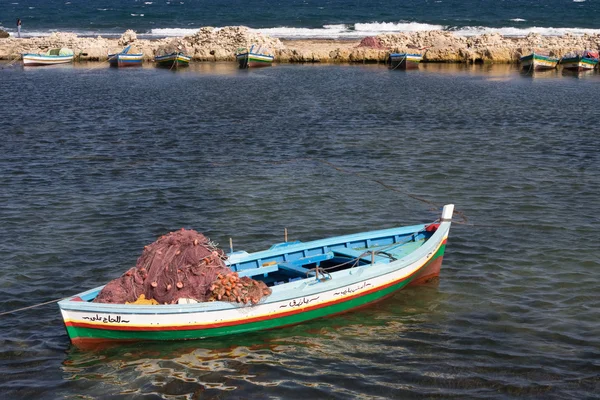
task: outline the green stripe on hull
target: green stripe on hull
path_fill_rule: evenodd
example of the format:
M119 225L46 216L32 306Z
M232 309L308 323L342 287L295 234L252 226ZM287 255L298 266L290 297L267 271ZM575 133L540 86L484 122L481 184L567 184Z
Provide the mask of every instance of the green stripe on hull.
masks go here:
M139 331L126 331L84 328L67 326L67 332L71 339L85 339L83 338L114 340L169 340L196 339L263 330L301 323L306 321L349 311L379 300L408 285L418 274L418 273L405 280L386 288L346 301L316 309L282 317L257 322L245 323L238 325L205 329L185 330ZM443 256L445 248L445 243L439 249L425 266L439 257Z

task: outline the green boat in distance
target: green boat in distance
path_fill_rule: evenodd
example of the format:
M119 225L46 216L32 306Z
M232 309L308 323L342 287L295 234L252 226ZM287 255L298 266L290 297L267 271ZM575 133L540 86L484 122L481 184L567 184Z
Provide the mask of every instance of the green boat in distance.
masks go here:
M192 57L188 56L181 52L174 52L172 53L160 56L155 56L155 61L158 67L171 68L188 67Z
M274 60L274 56L266 49L263 49L262 46L258 46L252 45L249 50L243 48L239 49L236 55L236 59L238 63L240 69L255 68L271 66Z
M524 56L520 58L520 62L523 70L532 71L536 71L556 69L558 65L559 61L559 57L553 57L547 54L532 52L531 54Z
M585 50L587 51L570 53L566 55L562 58L560 62L565 70L580 72L593 70L598 64L599 60L599 54L597 51L593 51Z

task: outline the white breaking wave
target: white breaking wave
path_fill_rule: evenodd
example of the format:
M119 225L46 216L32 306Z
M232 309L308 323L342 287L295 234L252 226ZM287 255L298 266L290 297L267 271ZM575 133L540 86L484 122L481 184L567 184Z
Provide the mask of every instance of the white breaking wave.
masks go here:
M341 24L329 25L325 25L321 28L306 28L280 27L253 29L251 31L278 38L295 39L311 38L334 39L338 38L345 39L351 39L362 38L366 36L373 36L384 33L410 32L445 29L440 25L436 25L416 23L383 23L376 22L372 23L359 23L352 25ZM150 31L150 36L161 36L165 37L193 35L199 29L167 28L157 28Z
M375 34L390 32L415 32L419 31L442 30L446 27L439 25L435 25L423 23L411 22L401 22L397 23L383 22L375 22L371 23L359 23L355 24L355 31L360 33L369 32L375 32Z
M199 28L190 28L192 29L186 28L157 28L151 30L150 33L151 36L164 37L177 37L190 36L198 32Z
M582 28L564 28L542 27L531 27L527 28L505 27L499 28L481 27L462 27L464 28L449 29L455 34L461 36L475 36L485 34L499 33L504 36L521 37L526 36L531 33L535 33L544 36L561 36L567 34L567 33L579 36L585 34L600 34L600 29Z
M521 37L534 33L544 36L561 36L567 34L579 35L588 34L600 34L600 29L578 28L530 27L526 28L508 27L495 28L479 26L471 26L462 28L418 23L386 23L374 22L368 23L325 25L320 28L304 28L282 27L251 29L251 31L274 37L285 39L361 39L367 36L374 36L384 33L406 33L422 31L437 30L449 31L456 35L468 37L477 35L497 33L504 36ZM182 37L194 35L201 27L194 28L156 28L146 32L137 32L140 38ZM94 36L98 35L112 37L121 35L124 31L89 31L64 29L82 36ZM45 31L30 31L22 32L22 36L48 36L56 29ZM134 16L144 17L143 13ZM217 27L216 30L222 29Z
M252 29L252 31L258 32L270 36L280 38L339 38L348 37L350 32L348 27L344 25L329 25L322 28L303 28L281 27L272 28Z
M50 35L56 32L62 32L73 33L79 36L96 36L100 35L104 36L104 35L96 31L74 31L66 29L64 30L58 30L54 29L47 31L33 31L29 30L25 31L21 31L21 37L27 38L30 37L45 37ZM12 30L6 29L7 32L12 36L16 36L17 34L16 30ZM113 34L112 36L120 37L120 35ZM108 33L106 36L109 36Z
M517 22L524 22L527 20L520 18L513 18L515 19L510 19L510 21Z

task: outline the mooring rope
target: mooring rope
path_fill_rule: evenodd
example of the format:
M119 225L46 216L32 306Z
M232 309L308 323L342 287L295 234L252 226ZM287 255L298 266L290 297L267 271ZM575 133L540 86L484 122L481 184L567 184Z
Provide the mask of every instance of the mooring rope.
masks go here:
M20 60L22 56L23 55L19 54L17 56L6 65L2 67L2 69L12 67L16 61Z
M530 64L529 69L527 72L527 74L531 73L532 70L534 66L534 61L532 58L532 63Z
M364 175L359 172L349 171L337 166L329 161L307 157L303 158L298 158L282 161L260 162L263 164L279 165L307 161L323 164L337 171L345 174L352 175L377 183L386 189L392 191L399 193L416 200L424 203L430 206L430 211L438 211L442 209L442 205L436 203L419 196L406 192L388 184L379 179ZM452 221L455 223L468 225L468 220L466 216L462 211L455 209L453 213L460 217L462 221ZM230 163L212 163L212 165L219 166L230 166L236 164Z
M407 57L407 53L405 53L404 58L402 58L398 64L393 68L392 67L392 71L393 71L399 67L402 63L403 62L405 61ZM390 64L392 64L392 59L390 55Z
M107 57L107 59L101 62L100 62L96 65L89 68L83 70L82 73L86 73L93 70L97 69L101 67L104 67L104 65L106 62L110 62L111 58L109 57Z
M172 65L169 69L170 71L175 67L176 70L178 67L178 61L179 53L177 53L175 57L175 59Z
M0 316L3 316L9 314L26 310L38 307L49 304L55 303L68 298L72 296L67 296L69 297L64 297L37 304L8 311L0 313Z

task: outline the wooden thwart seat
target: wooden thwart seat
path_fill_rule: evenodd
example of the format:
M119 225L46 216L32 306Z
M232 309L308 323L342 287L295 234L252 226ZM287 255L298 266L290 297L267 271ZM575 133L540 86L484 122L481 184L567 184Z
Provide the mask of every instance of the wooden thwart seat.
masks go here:
M238 275L241 277L251 277L271 273L271 272L282 271L290 272L294 275L306 276L308 269L303 266L317 263L334 258L334 252L327 252L327 253L308 256L267 266L263 266L258 268L249 268L238 271Z
M335 256L333 252L325 252L327 253L309 256L290 261L278 263L280 270L285 270L289 272L294 272L301 275L305 276L310 269L304 268L304 265L312 264L331 259Z
M268 266L264 266L259 268L250 268L241 270L237 272L239 277L251 277L259 275L267 274L271 272L274 272L278 270L278 265L272 265Z
M335 255L349 257L355 259L359 259L366 262L371 263L372 259L372 255L371 251L365 250L358 250L351 248L347 248L336 248L332 250ZM374 260L375 262L384 263L388 263L390 259L388 257L380 256L376 254Z

